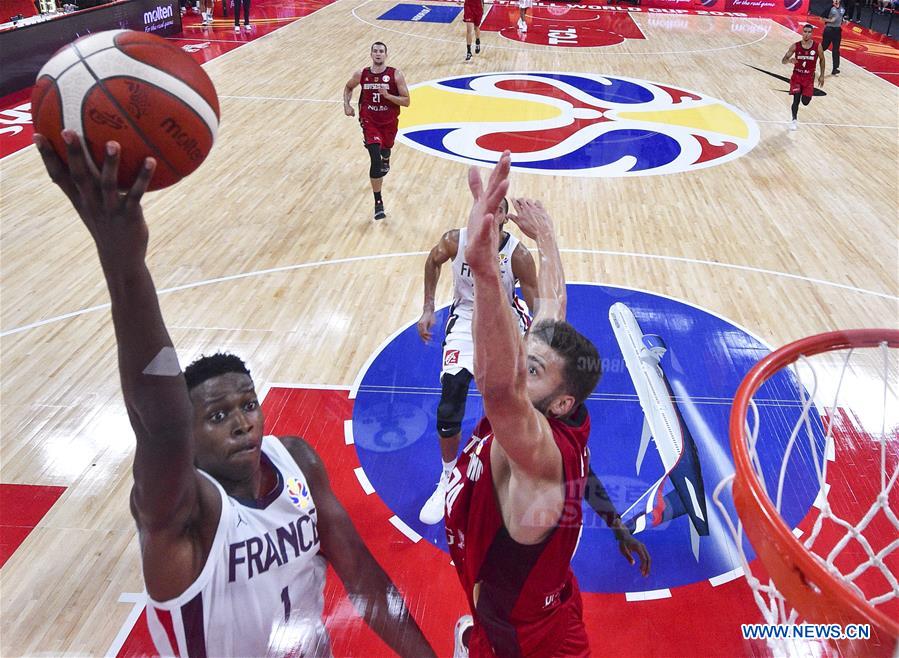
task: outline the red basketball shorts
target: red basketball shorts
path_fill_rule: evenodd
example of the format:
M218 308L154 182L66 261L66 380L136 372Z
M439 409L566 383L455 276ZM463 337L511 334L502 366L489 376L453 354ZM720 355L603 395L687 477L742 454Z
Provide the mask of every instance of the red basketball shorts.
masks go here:
M361 119L360 123L363 133L363 141L364 145L375 144L379 144L382 148L389 149L393 147L398 127L398 121L394 121L386 125L377 124L367 119Z
M483 19L483 4L482 0L465 0L463 14L463 22L472 23L476 26L480 26Z
M812 97L814 92L814 75L799 75L794 73L790 80L790 94L794 95L798 93L806 97Z

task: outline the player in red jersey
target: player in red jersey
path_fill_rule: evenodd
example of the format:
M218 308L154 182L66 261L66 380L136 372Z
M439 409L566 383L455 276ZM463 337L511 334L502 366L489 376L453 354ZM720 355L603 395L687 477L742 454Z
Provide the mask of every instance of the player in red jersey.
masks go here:
M386 65L387 47L383 42L374 42L370 50L372 66L354 73L345 86L343 95L344 111L347 116L355 116L351 102L354 88L361 85L362 89L359 99L359 121L362 128L364 144L369 153L371 161L369 175L375 201L374 220L386 218L381 192L383 179L389 170L389 160L397 131L400 106L406 107L410 106L410 96L402 71Z
M814 73L816 60L819 65L820 71L818 84L823 87L824 83L825 65L823 52L820 44L812 40L813 25L805 24L802 30L802 40L791 45L787 52L782 59L783 64L793 63L794 69L790 81L790 93L793 97L792 108L792 120L790 124L790 130L796 130L798 126L798 110L800 102L806 106L810 103L814 92Z
M510 156L506 151L493 171L485 190L475 167L468 173L474 204L469 219L465 259L475 279L473 329L476 385L482 394L486 417L479 422L453 470L446 492L445 519L449 549L474 618L467 648L472 656L530 657L585 656L589 651L578 586L570 565L581 527L581 507L588 470L589 415L584 403L601 376L600 357L594 345L564 320L567 302L563 270L551 220L539 201L514 199L517 216L511 217L525 235L536 241L541 262L536 313L532 327L524 340L507 310L497 262L499 232L495 230L495 217L489 210L497 207L508 187Z
M469 61L472 57L471 47L473 34L475 39L475 54L480 54L480 25L483 19L483 0L464 0L463 21L466 26L466 38L467 52L465 60Z

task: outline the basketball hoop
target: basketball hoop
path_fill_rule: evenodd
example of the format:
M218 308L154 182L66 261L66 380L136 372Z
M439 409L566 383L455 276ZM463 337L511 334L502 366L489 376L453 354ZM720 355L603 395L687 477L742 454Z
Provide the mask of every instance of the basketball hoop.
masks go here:
M733 403L729 431L736 474L720 482L713 497L723 513L743 560L743 569L766 623L870 624L876 636L890 643L899 639L899 496L899 448L899 406L897 400L899 330L872 329L825 333L796 341L768 355L755 365L740 384ZM777 402L759 395L759 406L754 396L774 377L794 386L793 412L799 415L785 444L777 482L765 477L759 457L760 405L768 404L767 418L774 417ZM788 461L801 452L806 464L812 464L819 487L814 511L795 530L786 525L781 507ZM854 509L849 515L832 499L837 482L828 482L828 470L839 472L834 457L862 443L879 478L868 477L864 487L846 481ZM739 517L735 525L719 496L732 479L734 506ZM753 563L756 573L766 570L767 575L754 575L745 555L742 539L743 528L759 560ZM854 488L871 490L873 500L856 499ZM865 410L864 431L858 432L859 418L855 406Z

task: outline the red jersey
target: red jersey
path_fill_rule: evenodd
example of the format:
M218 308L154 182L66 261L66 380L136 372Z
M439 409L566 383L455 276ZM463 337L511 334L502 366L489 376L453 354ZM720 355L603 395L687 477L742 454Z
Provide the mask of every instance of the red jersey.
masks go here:
M387 67L380 73L372 73L370 66L362 71L360 83L362 90L359 99L359 117L361 122L370 122L377 125L384 125L396 122L400 112L399 106L383 98L381 92L386 91L393 95L399 95L396 79L396 70L392 67Z
M793 75L806 76L814 77L818 57L817 48L817 43L813 41L809 48L804 48L801 40L795 44L795 51L794 55L795 59Z
M523 545L512 539L504 525L494 490L490 459L493 432L486 417L479 422L452 472L446 493L445 525L450 552L474 618L474 626L469 645L471 658L483 656L547 658L561 656L588 656L589 650L582 615L580 594L570 563L578 542L582 521L582 503L588 466L587 445L591 422L583 405L568 421L548 418L554 439L562 455L565 497L563 512L556 526L543 541L535 545Z

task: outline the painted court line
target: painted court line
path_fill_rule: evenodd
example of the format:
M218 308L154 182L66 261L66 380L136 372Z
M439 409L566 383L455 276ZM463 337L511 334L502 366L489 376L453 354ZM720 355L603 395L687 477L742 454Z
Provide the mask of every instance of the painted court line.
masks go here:
M637 602L640 601L647 601L667 598L671 598L671 590L666 588L664 589L652 590L640 592L629 592L625 594L627 601Z
M346 445L354 445L354 438L353 433L352 422L351 418L344 421L344 436Z
M730 571L720 574L709 579L709 583L713 586L719 586L726 583L743 577L744 571L742 567L738 567Z
M348 391L350 387L342 385L324 384L281 382L274 382L269 384L270 388L300 389L323 390Z
M342 101L333 99L318 99L310 98L288 97L251 96L221 95L220 94L219 99L255 100L256 101L279 101L302 102L342 104Z
M563 248L559 251L563 253L587 254L604 256L638 258L710 266L769 275L821 285L873 296L889 300L899 301L899 297L876 291L805 276L750 266L733 264L669 255L604 250ZM162 289L157 291L159 296L175 292L221 283L271 274L282 273L328 265L401 258L413 256L418 257L427 256L428 251L389 253L315 261L260 270L219 277ZM96 311L110 308L110 304L106 303L48 318L0 332L0 337L11 335ZM354 397L361 381L356 381L351 389L350 398ZM399 328L395 335L405 330L405 326Z
M397 516L393 515L389 520L391 524L395 526L399 531L414 543L418 543L422 538L420 535Z
M839 123L811 122L801 121L799 123L800 127L805 126L845 127L848 128L875 129L882 129L895 131L899 131L899 125L894 126L878 125L853 124ZM757 123L789 125L790 121L782 120L762 120L756 119Z
M118 602L123 603L131 603L132 607L125 621L120 628L118 633L105 654L106 658L113 658L118 655L120 650L126 641L139 617L146 605L147 600L147 596L145 592L139 593L122 593L119 597Z
M364 469L361 466L354 469L354 472L362 488L367 495L371 495L375 490L365 473Z

